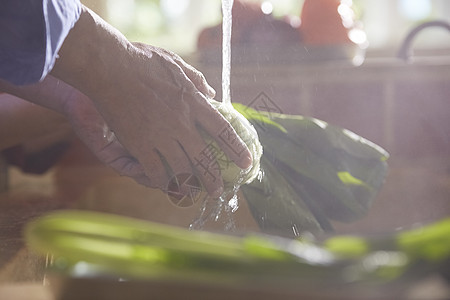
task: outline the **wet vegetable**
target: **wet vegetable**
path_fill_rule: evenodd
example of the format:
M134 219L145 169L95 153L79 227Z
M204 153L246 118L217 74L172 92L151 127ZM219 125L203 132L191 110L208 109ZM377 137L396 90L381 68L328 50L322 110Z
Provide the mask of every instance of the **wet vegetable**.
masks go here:
M360 218L367 213L373 201L384 182L387 171L388 153L380 147L348 130L340 128L314 118L257 111L236 102L233 106L254 125L264 149L261 169L267 178L275 178L285 186L275 186L271 179L253 183L241 187L255 217L262 228L268 232L291 237L303 231L332 231L331 220L349 222ZM267 201L276 201L276 205L272 205L270 209L264 210L262 206L268 207ZM316 219L314 223L311 215Z
M205 134L204 136L214 153L219 164L225 187L228 188L234 188L235 185L243 184L247 184L253 181L258 175L260 168L260 160L263 150L263 149L259 141L258 135L252 124L235 109L231 106L211 99L210 102L230 123L236 132L248 147L252 155L253 161L252 166L246 170L242 170L233 163L220 149L212 139ZM234 147L234 141L227 140L228 134L227 132L221 132L219 138L222 138L227 146Z

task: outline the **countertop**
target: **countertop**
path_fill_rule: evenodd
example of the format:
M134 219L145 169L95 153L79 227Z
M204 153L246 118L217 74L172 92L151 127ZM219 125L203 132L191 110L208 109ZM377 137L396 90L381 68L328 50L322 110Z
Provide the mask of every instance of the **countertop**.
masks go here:
M198 207L180 209L173 206L163 193L140 186L128 179L118 176L95 160L79 142L75 142L58 164L41 176L25 174L15 168L10 168L8 190L0 194L0 299L54 300L55 296L49 283L46 270L47 258L35 254L26 247L22 235L23 226L30 220L42 214L56 209L77 208L110 212L186 227L198 216ZM395 205L380 201L374 205L374 209L368 217L355 224L342 224L337 226L337 232L347 233L382 232L394 227L402 221L408 220L404 214L397 219L386 222L380 222L379 214L386 214L386 206L399 212ZM448 299L450 295L449 286L439 278L430 278L405 290L403 299ZM402 189L411 183L412 178L401 176L412 171L394 167L392 178L382 192L385 196L395 193L399 194L398 185L403 180ZM245 201L241 201L239 210L235 217L236 227L243 231L258 231L257 225L249 214ZM438 218L437 211L419 211L413 221L430 218ZM441 178L440 192L446 195L450 194L448 178ZM430 172L421 175L422 169L416 166L413 180L419 183L424 176L430 176ZM448 214L446 203L441 203L440 216ZM323 298L315 296L307 299L345 299L329 295ZM363 293L350 299L373 299Z
M110 212L179 226L186 227L199 215L199 206L181 209L171 204L166 195L158 191L139 186L131 180L117 175L97 161L78 141L74 141L68 151L56 165L43 175L24 174L16 168L10 168L8 190L0 193L0 299L55 300L54 295L51 290L46 271L47 259L32 252L25 245L22 234L23 226L30 220L42 214L56 209L75 208ZM405 189L410 196L423 190L432 191L437 206L429 207L424 204L418 209L411 207L404 209L381 199L375 205L368 217L354 224L336 224L337 233L378 233L397 229L403 225L409 226L418 222L436 219L449 214L450 179L442 161L422 161L406 168L394 164L386 185L380 196L391 199L405 194ZM432 299L450 299L450 290L448 285L439 278L430 278L405 290L403 294L405 300ZM249 212L244 201L240 201L240 207L234 216L236 227L243 231L258 231L258 227ZM369 299L362 294L351 299ZM339 299L328 295L325 299ZM212 228L221 224L208 224ZM308 299L323 299L318 296ZM394 214L401 214L395 218ZM384 215L386 219L379 219Z

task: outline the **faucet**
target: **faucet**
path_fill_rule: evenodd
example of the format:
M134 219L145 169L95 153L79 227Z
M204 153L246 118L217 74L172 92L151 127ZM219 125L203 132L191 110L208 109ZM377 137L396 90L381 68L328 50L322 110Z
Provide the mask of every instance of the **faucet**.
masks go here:
M412 43L417 34L423 30L423 29L431 27L441 27L447 29L450 33L450 23L446 21L438 20L434 20L436 21L431 21L423 23L417 26L410 31L404 40L398 52L397 57L407 62L410 61L412 54L412 48L411 50Z

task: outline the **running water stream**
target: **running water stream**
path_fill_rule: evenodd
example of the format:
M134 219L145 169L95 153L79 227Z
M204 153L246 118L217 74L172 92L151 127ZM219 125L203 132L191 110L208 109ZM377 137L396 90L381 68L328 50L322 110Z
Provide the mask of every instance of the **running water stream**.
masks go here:
M233 0L222 0L222 12L223 16L222 35L223 40L222 41L222 102L226 105L231 103L231 97L230 86L231 82L230 78L231 76L231 42L232 20L232 14Z
M200 210L200 214L189 226L190 229L204 229L207 222L212 221L216 223L220 221L224 231L235 231L235 226L234 219L232 214L238 209L238 198L237 194L240 184L237 184L231 191L225 191L223 195L218 199L211 199L209 196L204 199ZM232 14L233 0L222 0L222 15L223 13L222 37L222 105L231 105L231 94L230 90L231 80L231 42L232 20Z

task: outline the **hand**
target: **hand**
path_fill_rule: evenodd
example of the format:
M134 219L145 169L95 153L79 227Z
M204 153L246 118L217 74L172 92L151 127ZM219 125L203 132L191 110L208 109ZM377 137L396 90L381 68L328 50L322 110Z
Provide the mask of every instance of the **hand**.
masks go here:
M132 178L139 183L147 186L151 185L145 173L143 168L127 151L118 141L89 98L77 90L64 83L60 82L58 87L66 86L67 92L65 93L66 97L63 101L62 112L67 118L73 130L84 143L102 163L109 166L122 176L127 176ZM47 76L46 81L51 80L51 76Z
M215 139L226 155L242 168L246 168L251 162L251 157L245 145L236 134L231 126L207 101L205 94L212 97L214 93L207 83L202 74L184 62L179 56L160 48L142 44L133 44L132 56L134 65L133 72L122 79L137 77L133 82L127 81L132 89L126 87L112 90L107 94L108 106L98 105L103 114L121 142L144 167L151 186L166 190L172 176L185 173L194 174L199 177L208 192L215 197L222 193L223 184L219 169L215 168L214 158L205 164L205 152L208 152L208 146L199 133L199 127ZM223 131L233 135L229 140L238 140L231 149L219 136ZM115 106L112 101L120 105Z
M88 9L84 9L79 20L65 41L52 74L80 90L90 98L112 131L131 156L142 165L150 186L166 190L172 176L183 173L194 174L199 178L208 192L215 198L222 193L223 184L219 169L213 168L215 159L211 159L206 166L201 163L208 147L199 132L199 127L215 139L225 154L239 166L244 169L251 165L251 154L229 123L209 103L206 97L213 97L213 92L201 74L183 61L180 57L163 49L141 44L131 44L123 36ZM233 143L228 144L220 138L220 134L226 132Z

